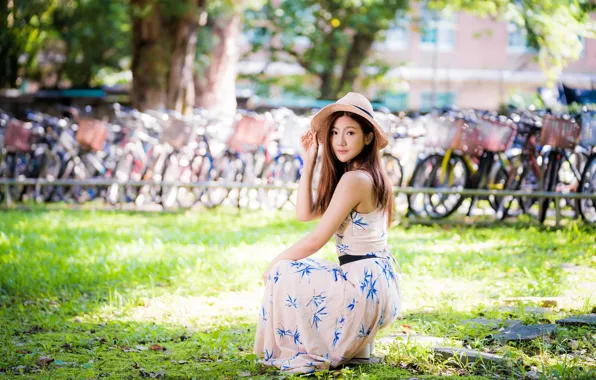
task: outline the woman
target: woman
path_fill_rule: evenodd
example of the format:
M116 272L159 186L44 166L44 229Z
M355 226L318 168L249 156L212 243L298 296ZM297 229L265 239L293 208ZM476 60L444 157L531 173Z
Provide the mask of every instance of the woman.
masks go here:
M298 190L297 217L301 222L321 218L314 230L275 258L263 274L266 287L259 318L254 351L266 364L294 373L307 373L335 367L354 357L368 357L370 346L378 330L395 320L401 308L400 280L392 265L392 257L387 247L387 234L393 207L393 197L390 183L380 163L379 150L387 145L386 135L374 119L371 104L363 95L349 92L345 97L322 109L312 120L310 129L301 140L305 151L305 162ZM322 247L333 236L336 242L339 264L308 258ZM324 144L320 179L314 204L311 192L312 179L319 143Z

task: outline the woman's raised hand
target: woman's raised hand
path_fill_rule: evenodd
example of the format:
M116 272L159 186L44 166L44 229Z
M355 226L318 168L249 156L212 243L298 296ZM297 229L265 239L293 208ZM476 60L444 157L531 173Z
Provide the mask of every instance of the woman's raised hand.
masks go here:
M316 162L318 151L319 143L316 137L316 134L310 129L304 133L304 134L301 138L301 145L304 153L304 157L305 161L313 164Z

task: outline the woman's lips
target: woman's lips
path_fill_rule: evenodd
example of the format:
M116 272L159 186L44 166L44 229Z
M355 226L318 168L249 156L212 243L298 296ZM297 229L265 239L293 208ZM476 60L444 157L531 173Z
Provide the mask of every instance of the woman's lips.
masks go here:
M348 152L348 150L336 150L336 153L339 154L344 154Z

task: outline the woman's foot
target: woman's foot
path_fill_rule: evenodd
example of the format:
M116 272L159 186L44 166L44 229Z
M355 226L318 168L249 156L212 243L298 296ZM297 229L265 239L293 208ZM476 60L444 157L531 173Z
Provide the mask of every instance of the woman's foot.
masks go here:
M355 359L368 359L373 355L374 351L374 341L372 341L366 345L363 349L354 356Z

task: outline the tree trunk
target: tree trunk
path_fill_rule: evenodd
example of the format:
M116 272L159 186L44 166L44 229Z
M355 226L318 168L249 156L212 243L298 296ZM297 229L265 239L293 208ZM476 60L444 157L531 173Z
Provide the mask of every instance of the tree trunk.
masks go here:
M210 55L210 60L209 64L203 72L199 73L195 76L196 100L195 105L206 109L216 113L235 113L237 105L235 93L235 86L239 56L239 50L237 45L237 41L241 28L241 19L240 14L234 12L231 16L224 19L216 19L212 27L213 38L215 39L215 43Z
M321 89L319 99L332 99L332 100L337 98L337 93L334 89L334 71L336 62L338 55L337 48L333 42L334 38L334 31L332 30L329 34L326 39L326 43L329 49L328 54L328 64L324 72L320 75L321 83Z
M18 77L19 64L18 63L18 57L19 53L18 48L14 42L13 29L12 31L9 27L8 21L10 13L9 5L7 0L0 0L0 88L12 88L16 87L16 81Z
M340 80L337 83L336 94L352 89L358 76L360 69L363 68L363 63L369 55L369 52L374 42L374 34L363 34L359 33L354 36L350 49L346 55Z
M196 49L198 24L197 21L196 9L189 7L189 11L184 18L179 20L174 31L175 34L169 74L167 104L168 108L178 110L182 112L192 110L194 102L194 92L193 75L194 61Z
M193 93L192 82L192 73L197 34L199 1L193 0L184 0L184 12L173 15L171 9L164 9L166 4L148 0L132 0L133 24L133 56L132 61L133 87L131 95L133 106L141 110L152 109L170 109L182 112L192 109L193 103L188 95ZM141 15L141 10L149 9L145 12ZM166 11L169 17L163 17Z

